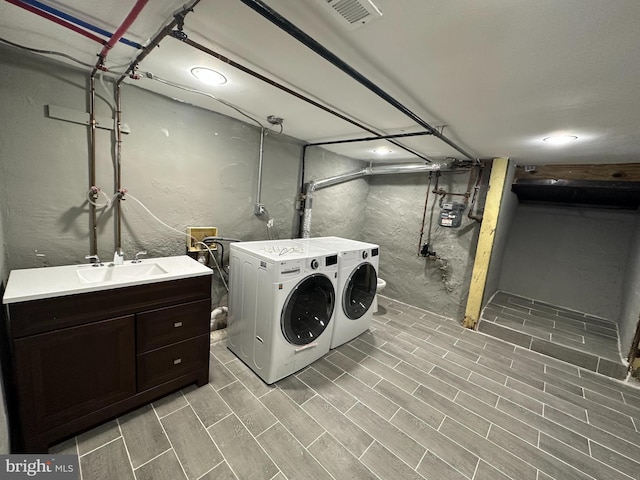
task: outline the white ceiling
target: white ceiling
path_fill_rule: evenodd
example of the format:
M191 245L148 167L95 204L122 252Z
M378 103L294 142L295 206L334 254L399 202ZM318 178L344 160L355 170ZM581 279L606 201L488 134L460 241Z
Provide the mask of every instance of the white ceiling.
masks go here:
M639 162L640 155L640 0L373 0L383 16L355 30L346 29L323 5L327 0L264 0L265 3L435 128L445 126L444 134L476 158L507 156L519 164ZM184 31L190 38L379 132L388 133L424 131L409 118L238 0L202 0L186 18ZM169 36L140 65L141 71L206 92L239 107L267 126L267 115L283 117L285 134L310 142L372 136L366 132L196 50ZM0 3L0 37L33 48L61 51L93 65L101 45L6 2ZM135 4L133 0L39 0L45 4L113 32ZM125 37L144 44L149 41L184 3L177 0L150 0ZM237 112L206 96L189 93L146 78L130 83L244 120ZM449 157L465 157L433 136L402 139L402 143L437 161ZM223 72L230 80L225 86L211 87L200 83L188 73L193 66L209 66ZM385 144L384 140L327 147L351 157L379 159L370 150ZM108 66L128 64L139 52L120 43L108 54ZM550 146L541 139L556 133L574 134L580 138L565 147ZM395 152L386 158L415 160L396 146L387 145Z

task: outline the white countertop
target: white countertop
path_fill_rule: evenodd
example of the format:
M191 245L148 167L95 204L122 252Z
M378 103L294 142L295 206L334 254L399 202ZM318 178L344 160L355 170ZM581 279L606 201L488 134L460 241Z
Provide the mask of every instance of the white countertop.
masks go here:
M103 267L94 267L88 264L13 270L10 274L3 300L5 304L84 293L174 280L198 276L212 275L212 270L187 255L170 257L150 258L142 259L140 263L134 264L127 260L122 266L105 263ZM146 265L151 268L155 264L154 273L150 275L140 274L125 276L116 280L94 281L85 281L81 275L86 272L90 274L100 273L99 269L107 273L106 269L120 269L124 271L130 271Z

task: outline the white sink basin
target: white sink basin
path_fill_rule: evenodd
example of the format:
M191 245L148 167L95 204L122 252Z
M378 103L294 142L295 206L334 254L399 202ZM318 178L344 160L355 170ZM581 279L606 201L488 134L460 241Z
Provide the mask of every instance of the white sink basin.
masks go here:
M141 279L167 273L168 272L156 263L143 263L105 266L101 267L86 266L78 267L77 274L80 280L85 283L110 282L117 282Z
M77 294L182 279L205 275L212 275L212 270L186 255L180 256L148 258L139 263L125 261L123 265L114 265L95 267L87 264L81 265L70 265L42 268L11 270L2 303L11 303Z

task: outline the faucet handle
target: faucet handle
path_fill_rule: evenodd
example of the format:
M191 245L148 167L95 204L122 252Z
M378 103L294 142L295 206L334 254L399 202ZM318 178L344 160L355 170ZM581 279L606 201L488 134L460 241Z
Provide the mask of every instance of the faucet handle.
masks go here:
M132 263L140 263L141 261L138 256L147 255L147 251L140 251L136 253L133 260L132 259Z
M92 264L94 267L103 266L98 255L97 254L95 255L87 255L86 254L85 259L90 260L96 260Z

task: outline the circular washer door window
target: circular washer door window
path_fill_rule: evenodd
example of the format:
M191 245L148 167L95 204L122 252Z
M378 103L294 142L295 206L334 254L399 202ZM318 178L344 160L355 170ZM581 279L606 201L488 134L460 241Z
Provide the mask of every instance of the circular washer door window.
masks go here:
M329 325L335 304L335 291L333 285L327 276L320 274L314 274L301 281L290 293L284 305L281 317L281 329L288 342L295 345L305 345L316 341Z
M377 275L374 267L369 263L363 263L356 268L351 274L345 285L343 300L343 308L346 316L350 319L354 320L358 319L368 311L376 295L377 279Z

